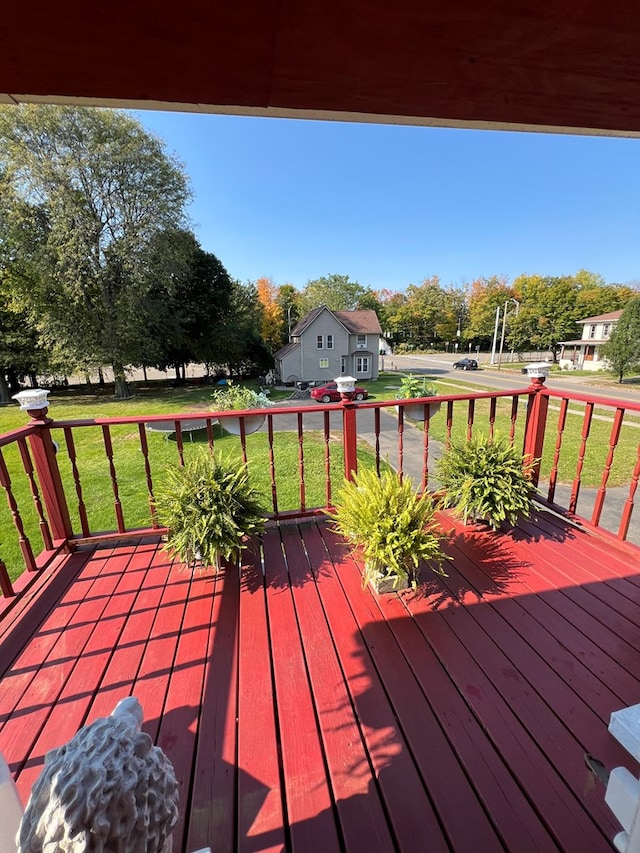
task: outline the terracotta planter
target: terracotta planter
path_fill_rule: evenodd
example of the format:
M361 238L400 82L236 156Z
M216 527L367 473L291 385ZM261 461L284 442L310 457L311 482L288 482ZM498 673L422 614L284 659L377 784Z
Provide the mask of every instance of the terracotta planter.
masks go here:
M245 434L250 434L255 432L260 429L264 422L266 415L261 413L260 414L250 415L244 417ZM241 419L238 417L229 417L225 418L220 418L220 424L224 430L232 434L237 435L241 435L240 424Z
M425 421L425 404L409 404L402 407L403 408L405 417L413 421L420 422ZM441 402L431 402L426 405L428 408L430 418L437 414L441 406ZM401 407L396 407L398 412Z

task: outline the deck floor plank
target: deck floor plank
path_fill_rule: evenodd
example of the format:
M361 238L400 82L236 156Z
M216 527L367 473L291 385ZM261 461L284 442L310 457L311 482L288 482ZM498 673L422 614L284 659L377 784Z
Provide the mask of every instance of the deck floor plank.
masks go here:
M392 853L503 851L581 853L610 850L617 825L603 802L604 791L583 765L583 751L594 753L608 767L623 764L637 775L639 769L606 730L613 709L636 702L640 693L640 563L637 550L606 542L542 509L515 531L494 533L444 517L451 560L446 580L424 571L421 589L378 598L362 587L359 563L321 519L268 526L261 555L247 555L242 568L190 574L159 549L158 542L118 543L57 560L0 622L0 742L24 796L33 783L47 750L68 740L80 725L110 713L118 700L134 692L144 705L145 727L173 761L181 786L181 819L175 837L175 853L189 853L209 845L218 853Z
M19 778L22 791L30 790L41 770L46 752L71 738L84 723L96 692L100 687L102 678L137 595L143 590L149 569L149 563L157 545L149 543L137 546L130 554L128 563L119 574L119 580L100 618L95 624L84 648L78 655L76 664L66 681L57 701L52 705L51 713L36 742Z

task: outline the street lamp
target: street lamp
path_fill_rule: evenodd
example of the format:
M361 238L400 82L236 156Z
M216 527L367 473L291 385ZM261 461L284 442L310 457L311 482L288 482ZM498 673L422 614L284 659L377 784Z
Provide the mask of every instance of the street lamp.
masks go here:
M503 312L502 332L498 360L498 369L500 369L505 337L507 314L508 306L511 301L515 304L515 316L517 317L519 312L520 302L514 298L510 298L505 301Z

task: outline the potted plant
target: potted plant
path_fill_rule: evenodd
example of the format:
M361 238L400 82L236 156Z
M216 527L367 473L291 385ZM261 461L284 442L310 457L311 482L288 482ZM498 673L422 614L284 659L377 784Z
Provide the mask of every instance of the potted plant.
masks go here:
M242 551L263 528L266 517L258 493L250 483L246 466L235 460L212 456L208 451L203 450L187 458L185 466L173 466L168 468L165 480L154 496L160 522L169 529L165 549L175 554L191 569L197 565L219 567L220 558L237 561Z
M378 476L375 471L363 469L350 481L346 481L340 491L334 509L328 512L336 527L346 540L364 559L363 587L369 582L379 594L417 585L420 560L435 561L435 571L445 574L439 567L445 556L439 547L442 534L434 520L435 505L430 495L416 493L409 479L389 470Z
M237 411L244 411L254 409L265 409L271 405L270 401L264 392L255 391L247 387L237 385L230 380L225 386L213 393L211 410L216 412ZM264 413L258 413L254 415L245 415L244 420L245 435L259 430L265 419ZM220 424L226 431L236 435L241 435L240 417L226 417L220 419Z
M432 397L436 397L438 393L436 385L425 377L418 377L411 374L409 374L401 379L398 399L412 399ZM440 410L441 402L429 402L425 407L425 403L396 407L398 411L402 407L405 417L415 421L425 421L425 408L429 409L428 410L430 418Z
M466 525L468 519L487 522L494 530L504 521L514 526L520 516L526 517L530 515L535 487L531 480L535 460L523 455L504 437L490 438L479 433L469 440L452 441L436 464L436 473L443 492L443 505L452 508Z

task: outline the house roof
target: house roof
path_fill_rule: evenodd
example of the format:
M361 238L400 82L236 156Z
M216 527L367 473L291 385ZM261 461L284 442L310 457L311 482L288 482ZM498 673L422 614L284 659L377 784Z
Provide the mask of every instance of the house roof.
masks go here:
M326 311L333 315L345 328L351 334L383 334L376 312L372 310L334 311L325 306L320 306L304 316L291 331L292 336L301 336L322 312Z
M622 314L622 310L615 311L591 317L576 321L576 322L584 324L588 323L607 322L619 320Z
M300 347L300 342L289 342L281 348L274 354L274 358L279 359L284 358L290 354L295 350Z
M47 101L242 114L410 123L426 125L550 129L590 129L640 135L640 64L636 40L640 29L640 5L627 1L554 3L524 0L518 2L462 0L452 4L405 0L399 3L365 0L313 0L285 4L252 0L243 4L188 0L182 3L114 0L108 5L77 0L19 2L10 0L3 5L0 33L0 103Z
M332 312L336 317L347 329L351 334L375 334L382 335L382 330L377 315L374 310L356 310L354 311L336 311Z

